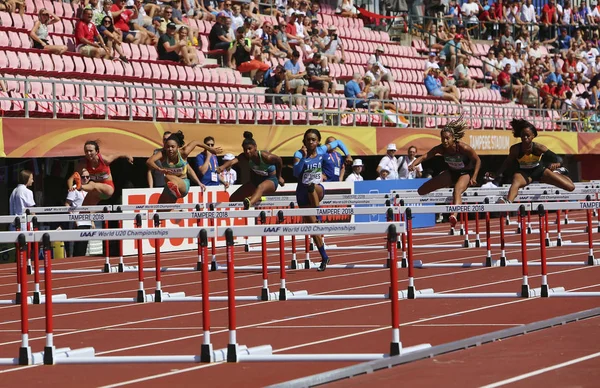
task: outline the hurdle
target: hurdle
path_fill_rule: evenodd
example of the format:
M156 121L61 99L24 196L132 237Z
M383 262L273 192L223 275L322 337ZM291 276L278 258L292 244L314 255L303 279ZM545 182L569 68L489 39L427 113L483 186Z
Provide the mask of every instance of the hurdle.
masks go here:
M533 289L529 286L528 277L527 240L527 234L522 230L521 237L522 249L521 251L522 283L520 292L499 292L477 293L417 293L414 281L414 272L415 264L413 258L412 239L412 208L405 209L407 235L408 259L408 286L407 291L409 299L447 299L456 298L460 299L471 298L528 298L541 296L542 287ZM518 210L521 217L522 226L525 225L526 205L506 204L504 205L487 205L492 206L499 211L511 211ZM563 292L565 288L560 287L556 288L548 289L548 293L556 293ZM479 207L474 210L479 211ZM473 205L464 205L468 207Z
M232 227L217 233L226 238L227 248L228 278L228 296L230 300L228 304L228 321L229 338L227 358L227 362L322 361L361 361L374 360L407 353L432 347L429 343L403 348L400 341L399 318L399 309L398 274L396 252L396 235L404 229L404 223L379 223L371 225L351 224L294 224L282 225L275 228L262 226ZM298 354L275 355L271 354L255 355L240 355L238 348L237 337L235 296L234 255L234 236L245 235L251 236L260 235L281 236L287 234L319 234L326 232L331 234L387 233L389 241L388 246L393 252L390 259L394 262L390 267L390 292L386 295L377 296L378 299L387 299L391 300L392 320L392 338L389 354L380 353L372 354ZM312 298L308 296L293 296L288 300L308 300L312 299L329 300L335 297L331 295L321 295L322 298ZM281 280L281 294L285 289L285 275ZM335 299L346 299L339 295Z

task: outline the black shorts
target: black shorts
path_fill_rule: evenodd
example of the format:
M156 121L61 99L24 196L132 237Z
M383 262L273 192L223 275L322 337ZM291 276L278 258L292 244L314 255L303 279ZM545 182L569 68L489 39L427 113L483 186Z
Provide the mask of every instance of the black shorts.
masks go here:
M526 180L529 184L529 179L530 177L532 182L539 182L543 175L545 170L546 170L546 167L540 164L536 167L529 169L519 169L515 172L521 174Z
M33 48L38 49L44 50L43 49L45 48L40 43L34 40L33 43ZM47 45L48 45L48 41L44 39L39 39L41 40Z
M474 171L472 170L448 170L450 174L452 183L452 185L455 185L460 178L460 177L464 175L468 175L472 177Z

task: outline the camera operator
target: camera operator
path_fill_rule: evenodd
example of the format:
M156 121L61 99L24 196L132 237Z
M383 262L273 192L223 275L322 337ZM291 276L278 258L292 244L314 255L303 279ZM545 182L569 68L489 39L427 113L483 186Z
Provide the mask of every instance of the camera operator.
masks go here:
M329 63L341 63L344 56L344 49L340 39L337 33L337 28L333 25L328 28L328 35L324 38L324 42L325 46L323 50L322 55L326 57ZM336 51L339 49L341 51L341 55L336 55Z

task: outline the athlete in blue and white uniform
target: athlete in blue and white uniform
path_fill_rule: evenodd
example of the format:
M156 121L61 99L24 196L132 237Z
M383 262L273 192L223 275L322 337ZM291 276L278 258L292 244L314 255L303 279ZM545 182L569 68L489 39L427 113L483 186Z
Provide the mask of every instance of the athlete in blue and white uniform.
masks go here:
M304 146L294 154L294 176L298 178L299 182L297 186L296 197L297 203L299 207L317 208L325 193L324 187L320 184L323 180L323 169L327 159L327 152L339 147L348 158L349 153L342 141L337 140L325 145L319 145L321 139L321 135L319 131L315 129L309 129L305 132L303 142ZM329 261L328 257L325 250L322 237L318 235L312 235L314 242L318 249L322 259L319 269L319 271L324 271ZM314 216L307 216L303 218L305 223L316 223L318 219Z

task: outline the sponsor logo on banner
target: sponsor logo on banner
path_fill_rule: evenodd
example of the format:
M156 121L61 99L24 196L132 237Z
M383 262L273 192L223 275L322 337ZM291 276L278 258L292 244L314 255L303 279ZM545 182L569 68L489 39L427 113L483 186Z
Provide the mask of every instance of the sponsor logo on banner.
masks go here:
M352 208L318 208L317 210L317 214L318 216L331 215L353 215L354 213L354 209Z
M595 209L600 208L600 202L580 202L580 208L583 209Z
M277 227L273 226L275 227L265 227L263 231L263 233L276 233L280 231L281 229L281 227Z
M89 214L69 214L69 221L104 221L105 218L103 213L93 213Z
M82 232L80 233L80 237L84 238L87 237L95 237L97 233L97 231L85 231L87 232Z
M484 211L485 207L484 205L449 205L444 207L446 207L446 212L482 212Z

